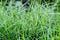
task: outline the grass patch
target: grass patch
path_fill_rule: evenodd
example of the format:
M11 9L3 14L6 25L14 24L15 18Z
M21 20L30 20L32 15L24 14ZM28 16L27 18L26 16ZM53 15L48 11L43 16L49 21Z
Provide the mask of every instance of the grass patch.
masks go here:
M53 5L51 6L46 5L46 8L45 5L42 4L42 5L37 2L35 4L31 4L29 8L29 10L30 11L26 12L24 7L22 6L24 5L18 5L20 6L15 5L15 6L10 5L6 7L7 6L2 6L2 4L0 1L1 6L0 4L0 40L60 40L60 17L59 19L60 15L60 13L57 9L55 12L55 9L60 8L60 7L57 7ZM58 0L58 1L59 1L60 0ZM58 5L58 4L57 3L57 5Z

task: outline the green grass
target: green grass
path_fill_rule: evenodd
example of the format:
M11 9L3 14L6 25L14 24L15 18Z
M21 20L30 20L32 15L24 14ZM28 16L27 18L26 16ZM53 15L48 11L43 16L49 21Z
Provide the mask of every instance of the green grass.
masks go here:
M47 4L46 7L43 4L41 5L41 4L39 4L38 2L35 3L35 5L33 3L30 5L29 10L28 12L25 12L25 10L24 7L23 7L21 5L17 7L17 5L13 6L9 5L6 11L5 6L2 5L2 3L0 2L1 5L0 5L0 40L60 40L60 12L59 11L60 9L59 9L60 8L59 5L58 5L59 3L56 3L57 5L54 6L53 4L52 6L48 6ZM54 4L56 4L54 3ZM59 0L58 0L59 1ZM58 6L57 5L58 5ZM22 8L21 8L22 7Z

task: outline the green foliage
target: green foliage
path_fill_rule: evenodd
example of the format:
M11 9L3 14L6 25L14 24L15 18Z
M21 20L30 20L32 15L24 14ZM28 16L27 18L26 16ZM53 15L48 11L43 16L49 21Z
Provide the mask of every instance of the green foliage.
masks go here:
M33 4L33 3L30 5L29 10L28 12L25 12L25 8L21 6L24 6L22 5L17 6L17 4L14 6L13 7L10 3L9 6L5 7L7 6L2 6L2 4L0 1L1 6L0 4L0 40L60 40L60 12L58 10L60 9L56 10L54 9L60 8L60 7L57 6L57 8L55 4L51 6L47 5L46 4L46 8L45 5L42 5L37 2ZM58 5L57 2L56 4Z

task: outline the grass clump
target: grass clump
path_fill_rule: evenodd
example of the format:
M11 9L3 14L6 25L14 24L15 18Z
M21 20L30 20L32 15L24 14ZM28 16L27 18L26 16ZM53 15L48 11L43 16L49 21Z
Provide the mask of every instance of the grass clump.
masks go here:
M7 6L7 7L6 6L2 6L2 4L0 3L1 5L0 5L0 40L60 40L60 18L59 17L60 17L60 12L56 10L56 12L55 12L56 6L48 6L47 4L45 8L45 5L42 4L42 5L36 2L35 4L32 5L31 3L30 8L29 8L29 11L27 12L26 12L24 7L22 7L23 5L19 5L19 6L16 5L15 6L11 6L11 5ZM57 8L59 8L58 6ZM59 0L58 0L59 1ZM57 4L58 5L58 4ZM5 8L6 7L6 8Z

